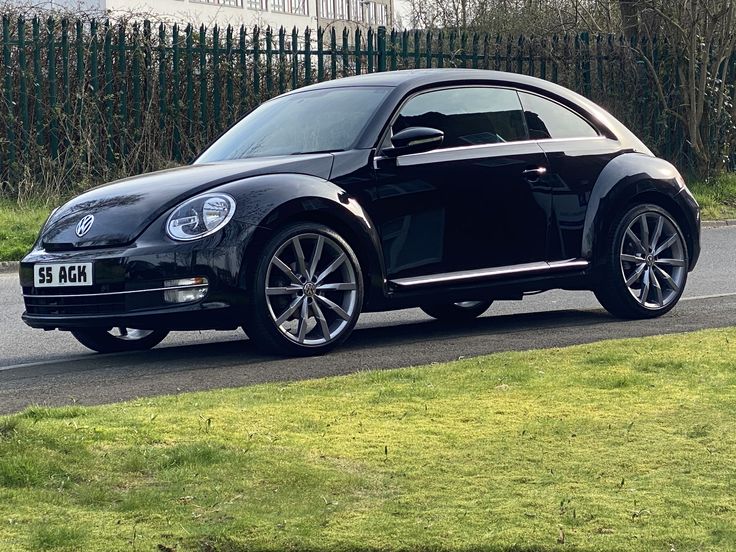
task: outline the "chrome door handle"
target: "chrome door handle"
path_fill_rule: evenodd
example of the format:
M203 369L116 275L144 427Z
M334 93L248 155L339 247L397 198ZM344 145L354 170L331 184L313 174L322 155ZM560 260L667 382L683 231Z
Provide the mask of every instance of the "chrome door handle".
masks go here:
M536 167L538 168L529 169L522 171L522 175L527 178L538 178L546 173L547 171L546 167Z

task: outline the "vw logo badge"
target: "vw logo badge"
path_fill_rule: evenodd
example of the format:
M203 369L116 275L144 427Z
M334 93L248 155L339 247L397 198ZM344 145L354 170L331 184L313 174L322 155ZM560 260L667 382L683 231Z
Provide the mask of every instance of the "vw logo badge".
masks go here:
M76 227L76 234L78 237L82 237L89 232L93 224L95 219L94 215L85 215L79 222Z

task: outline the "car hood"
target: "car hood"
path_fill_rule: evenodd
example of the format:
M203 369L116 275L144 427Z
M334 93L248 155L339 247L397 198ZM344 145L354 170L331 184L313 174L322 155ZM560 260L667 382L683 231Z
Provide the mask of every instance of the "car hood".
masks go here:
M95 188L71 200L58 209L49 219L40 238L42 247L51 251L126 245L132 243L151 223L168 210L188 198L220 185L249 177L267 174L289 173L306 174L328 179L333 161L332 154L313 154L250 159L206 164L196 164L128 178ZM86 215L94 215L94 221L87 233L79 238L76 233L77 226Z

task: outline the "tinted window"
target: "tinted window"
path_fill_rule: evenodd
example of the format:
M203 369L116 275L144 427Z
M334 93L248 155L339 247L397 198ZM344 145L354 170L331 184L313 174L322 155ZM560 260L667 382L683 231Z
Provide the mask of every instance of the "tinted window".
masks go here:
M355 144L391 88L371 87L346 87L301 92L278 98L263 104L252 112L220 138L198 159L197 163L212 162L234 159L329 151L339 151L349 149Z
M408 127L429 127L443 131L445 136L442 147L453 147L514 141L527 139L521 106L516 92L512 90L489 88L455 88L425 93L412 98L402 109L392 128L393 134Z
M561 105L536 95L519 92L523 105L530 138L535 139L560 138L570 138L593 137L598 136L597 132L592 126L579 116Z

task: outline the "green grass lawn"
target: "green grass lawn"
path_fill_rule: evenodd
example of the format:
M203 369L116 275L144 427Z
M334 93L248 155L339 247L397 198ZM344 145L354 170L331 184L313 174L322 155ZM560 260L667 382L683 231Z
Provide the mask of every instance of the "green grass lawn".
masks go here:
M21 206L7 200L0 200L0 261L18 261L31 248L37 237L39 231L49 214L52 208L38 205L25 205Z
M736 219L736 173L726 173L705 182L701 181L687 184L696 197L701 207L703 220L713 220Z
M0 546L4 552L19 550L316 550L692 551L736 550L736 328L654 338L614 341L562 349L500 354L450 363L293 383L275 384L140 400L102 407L34 408L0 420Z

